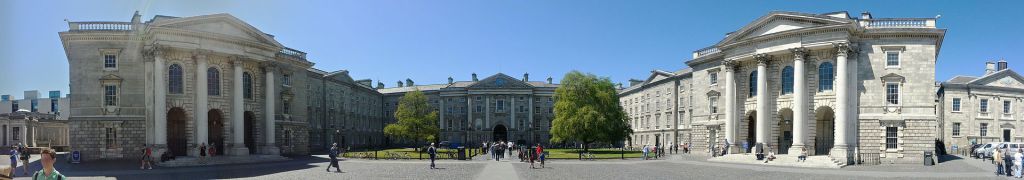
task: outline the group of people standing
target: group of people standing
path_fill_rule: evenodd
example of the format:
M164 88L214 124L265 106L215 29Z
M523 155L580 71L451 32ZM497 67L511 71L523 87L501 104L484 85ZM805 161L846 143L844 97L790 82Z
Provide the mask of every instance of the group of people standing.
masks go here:
M489 144L485 143L485 147L489 147L489 151L491 155L491 159L493 159L496 161L500 161L501 158L504 158L505 151L509 149L509 156L511 156L511 153L510 148L515 146L512 142L508 142L498 141L499 142L494 142Z
M1022 153L1023 149L1019 148L1015 150L1013 149L996 149L993 153L992 157L997 169L996 174L1000 176L1013 176L1017 178L1022 178L1022 161L1024 161L1024 153Z
M654 159L658 159L659 156L663 156L659 152L657 145L652 145L654 146L648 145L644 145L642 148L642 155L644 160L647 160L651 158L652 155Z
M22 164L23 175L28 175L29 170L28 169L30 154L27 147L20 143L12 147L9 151L11 165L11 169L9 177L14 177L16 173L19 160Z

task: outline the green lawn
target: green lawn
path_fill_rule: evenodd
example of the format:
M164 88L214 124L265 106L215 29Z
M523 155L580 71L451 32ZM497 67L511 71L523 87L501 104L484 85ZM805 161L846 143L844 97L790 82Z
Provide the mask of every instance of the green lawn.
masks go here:
M387 149L375 151L371 150L367 151L352 151L346 152L341 156L348 158L367 158L386 159L394 157L400 159L416 159L420 158L420 153L416 152L414 148L397 148L393 149ZM457 153L457 149L438 149L437 152L440 158L447 158L446 153L450 152ZM425 152L421 156L425 159L430 156Z
M610 149L590 149L590 152L595 155L595 159L617 159L623 156L626 158L639 158L643 155L641 151L624 151L620 152L620 150L616 148ZM548 154L545 158L556 159L578 159L579 155L577 149L544 149Z

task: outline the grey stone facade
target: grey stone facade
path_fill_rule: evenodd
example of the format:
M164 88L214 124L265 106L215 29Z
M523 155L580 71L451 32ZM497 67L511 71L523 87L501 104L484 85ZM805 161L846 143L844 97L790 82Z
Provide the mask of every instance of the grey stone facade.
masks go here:
M859 19L844 12L817 14L786 12L772 12L728 35L715 45L695 51L693 59L685 62L693 70L684 76L668 74L692 89L668 91L662 84L672 84L658 77L665 73L653 72L651 77L623 90L620 95L636 132L633 140L642 139L642 144L654 144L645 140L652 136L649 127L662 128L667 132L679 132L683 138L669 138L680 144L691 143L693 151L706 154L713 143L720 147L728 139L731 153L746 152L742 144L764 143L780 154L794 154L805 146L811 155L827 155L841 164L921 163L924 151L934 150L934 140L938 133L935 100L935 62L945 31L935 27L935 18L873 18L866 12ZM662 121L667 112L691 111L678 114L690 117L666 120L683 120L688 127L660 127L656 124L644 124L650 119ZM679 109L643 108L635 113L630 110L653 104L671 104L666 96L691 98ZM672 133L657 135L672 137Z
M940 84L941 86L938 92L939 124L939 137L944 141L946 150L952 152L952 146L956 145L961 152L969 148L972 143L982 144L992 142L1024 142L1023 131L1016 126L1024 126L1020 112L1024 112L1024 106L1019 105L1024 102L1024 77L1009 68L1006 61L1000 61L996 63L990 61L985 64L985 73L981 76L957 76Z

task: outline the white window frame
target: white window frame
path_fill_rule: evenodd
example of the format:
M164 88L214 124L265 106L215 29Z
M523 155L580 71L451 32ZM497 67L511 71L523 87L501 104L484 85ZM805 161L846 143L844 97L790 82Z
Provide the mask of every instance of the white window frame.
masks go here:
M106 106L118 106L120 100L119 95L120 91L118 85L108 84L103 86L103 105ZM112 87L113 95L108 94L108 90L110 92ZM113 98L112 100L108 98Z
M885 83L885 101L887 105L892 106L897 106L901 104L901 87L900 83L894 82L887 82L889 83ZM890 94L889 89L890 89L889 85L894 85L896 86L895 91L895 99L896 103L892 103L890 100Z
M713 71L709 71L709 79L710 86L714 86L718 84L718 71L716 70L711 70Z
M954 122L952 125L952 130L951 128L952 136L957 137L961 136L961 131L962 123L958 122Z
M709 113L712 114L717 114L718 112L718 97L716 96L713 96L709 97Z
M952 98L951 103L951 111L954 112L961 112L962 100L961 98Z
M989 109L990 109L989 104L989 99L985 98L983 98L979 100L979 112L984 113L988 113Z
M100 65L104 71L114 71L118 69L119 64L118 62L120 57L119 55L121 51L121 49L99 49L100 53ZM106 58L108 56L113 56L113 67L107 67Z
M902 53L899 51L885 51L885 62L886 68L900 68L902 63L901 61L902 57ZM890 54L894 54L896 55L896 59L895 63L897 64L893 65L889 64L889 58Z
M980 123L979 128L979 136L982 137L987 137L988 125L988 123Z

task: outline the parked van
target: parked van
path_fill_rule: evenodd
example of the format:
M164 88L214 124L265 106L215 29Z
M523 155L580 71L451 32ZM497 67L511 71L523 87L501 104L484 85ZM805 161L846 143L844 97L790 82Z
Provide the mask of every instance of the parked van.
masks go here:
M977 149L975 153L978 157L983 159L990 158L994 149L998 146L1004 142L991 142Z

